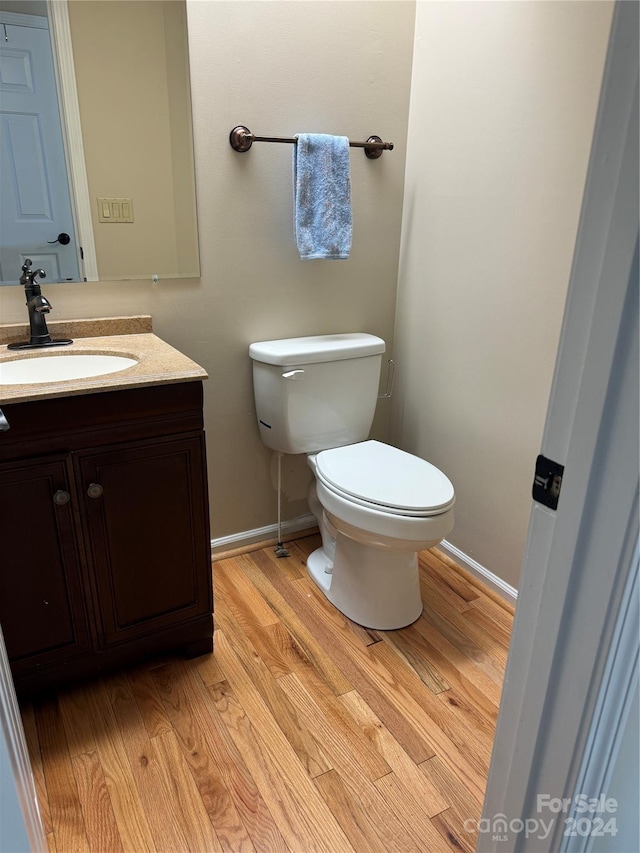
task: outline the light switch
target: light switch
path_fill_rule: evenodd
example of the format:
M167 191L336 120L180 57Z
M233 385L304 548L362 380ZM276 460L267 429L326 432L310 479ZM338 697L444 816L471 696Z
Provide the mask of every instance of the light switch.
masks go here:
M99 221L106 223L134 223L132 198L97 198L98 205Z

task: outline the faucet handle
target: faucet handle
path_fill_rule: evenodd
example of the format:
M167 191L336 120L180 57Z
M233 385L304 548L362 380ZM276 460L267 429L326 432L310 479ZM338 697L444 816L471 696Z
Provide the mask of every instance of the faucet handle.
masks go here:
M29 285L33 286L36 282L35 281L36 277L46 278L46 272L42 269L32 270L31 266L33 262L32 260L27 258L22 267L22 275L19 283L26 286Z

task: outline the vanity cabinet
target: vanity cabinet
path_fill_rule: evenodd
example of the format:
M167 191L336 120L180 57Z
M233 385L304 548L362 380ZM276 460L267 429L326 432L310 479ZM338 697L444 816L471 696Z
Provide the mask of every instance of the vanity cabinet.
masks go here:
M178 648L190 656L212 650L213 612L210 546L201 382L190 382L7 405L2 406L11 428L0 436L0 617L17 691L23 694L61 683L64 679L88 675L162 651Z
M66 496L70 494L72 474L67 458L51 456L47 458L4 464L0 470L0 527L2 531L0 550L0 621L15 677L36 666L45 666L77 657L87 652L90 644L83 595L72 507Z

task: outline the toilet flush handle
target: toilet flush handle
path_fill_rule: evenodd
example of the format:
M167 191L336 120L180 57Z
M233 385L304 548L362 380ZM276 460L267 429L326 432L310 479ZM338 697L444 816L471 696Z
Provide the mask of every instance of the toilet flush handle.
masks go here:
M300 380L304 378L305 372L303 369L296 369L289 371L282 374L282 378L286 379L295 380Z

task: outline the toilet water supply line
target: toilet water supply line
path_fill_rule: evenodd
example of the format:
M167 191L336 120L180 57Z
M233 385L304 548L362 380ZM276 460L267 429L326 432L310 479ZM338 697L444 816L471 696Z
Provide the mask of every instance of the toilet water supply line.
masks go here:
M275 550L275 555L280 558L289 556L289 552L284 546L282 542L281 527L281 503L282 481L282 462L283 452L275 451L277 462L277 544Z

